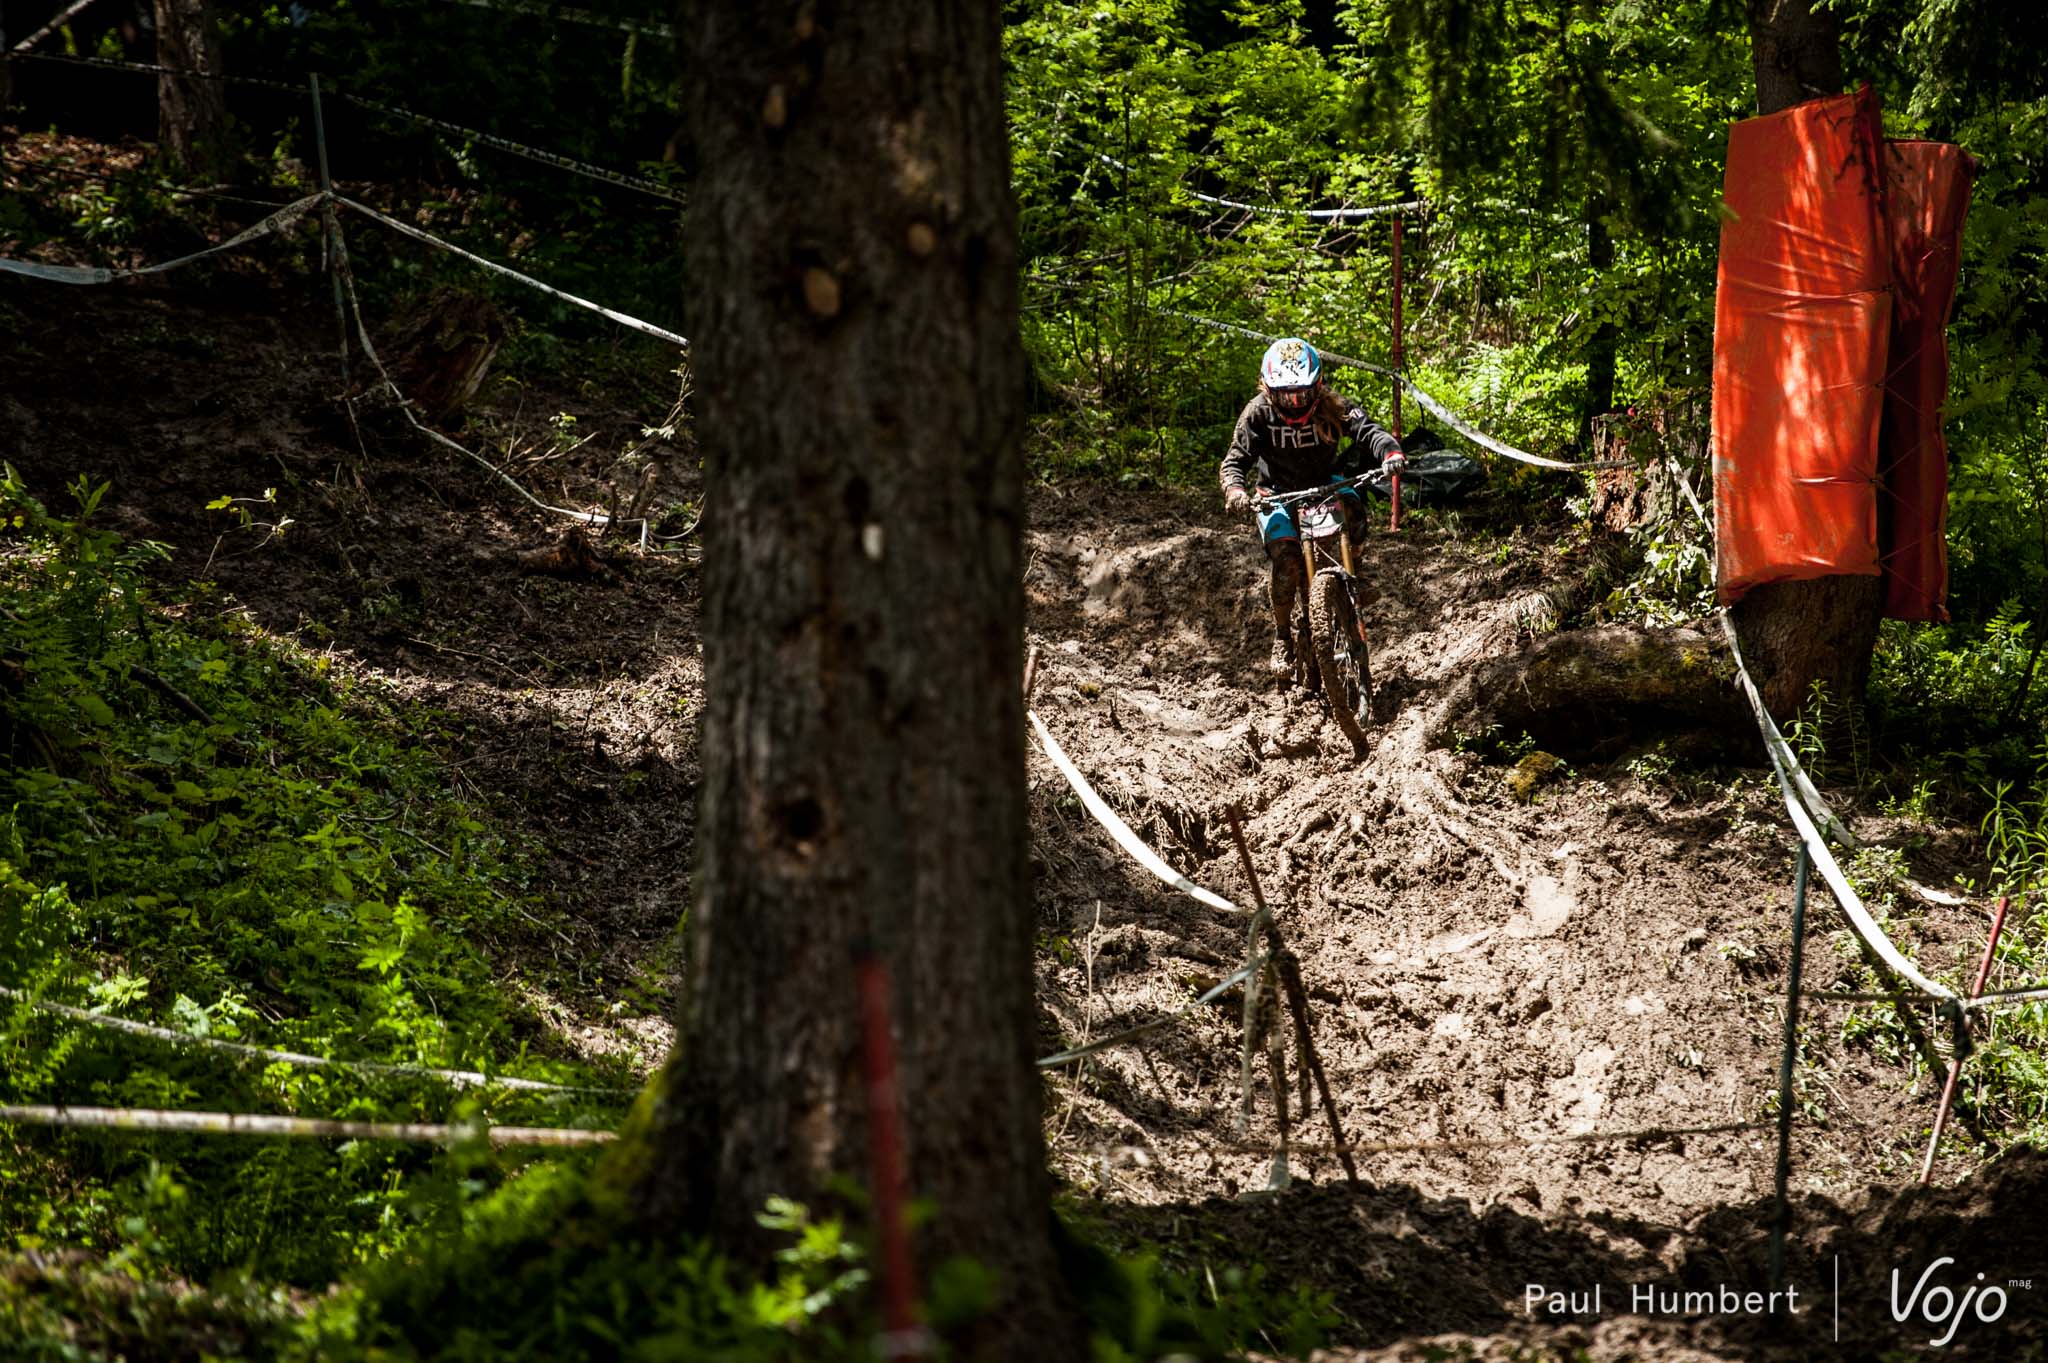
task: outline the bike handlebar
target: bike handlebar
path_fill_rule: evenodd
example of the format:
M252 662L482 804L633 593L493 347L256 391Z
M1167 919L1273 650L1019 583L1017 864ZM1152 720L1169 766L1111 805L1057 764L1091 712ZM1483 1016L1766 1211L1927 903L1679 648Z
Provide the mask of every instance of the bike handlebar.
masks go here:
M1335 495L1348 487L1372 485L1384 488L1393 476L1386 469L1380 468L1338 481L1290 493L1253 493L1254 507L1276 507Z

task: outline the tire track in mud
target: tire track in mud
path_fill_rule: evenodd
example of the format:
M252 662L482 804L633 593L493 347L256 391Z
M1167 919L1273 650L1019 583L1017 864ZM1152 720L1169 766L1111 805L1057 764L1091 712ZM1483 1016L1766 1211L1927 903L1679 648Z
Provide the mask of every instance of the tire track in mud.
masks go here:
M1249 533L1225 522L1206 497L1110 493L1038 499L1026 572L1031 639L1042 651L1033 707L1102 795L1178 870L1240 904L1251 903L1221 812L1240 804L1267 898L1302 961L1322 1056L1350 1141L1493 1140L1747 1122L1765 1116L1774 1095L1791 845L1763 775L1681 795L1617 762L1514 801L1498 768L1427 741L1459 720L1443 712L1454 682L1477 660L1513 648L1540 544L1492 564L1437 531L1414 529L1369 543L1362 562L1384 593L1367 612L1377 689L1371 754L1355 765L1336 725L1265 677L1264 567ZM1048 1088L1048 1132L1056 1171L1107 1222L1157 1240L1196 1222L1270 1251L1320 1285L1361 1289L1347 1313L1356 1343L1506 1325L1519 1274L1639 1276L1749 1263L1768 1212L1774 1142L1770 1131L1361 1157L1366 1194L1349 1192L1332 1156L1296 1153L1294 1188L1276 1199L1234 1200L1267 1186L1275 1107L1262 1073L1252 1128L1237 1135L1241 1003L1235 993L1141 1048L1106 1053ZM1045 1049L1164 1012L1244 961L1244 918L1203 908L1127 863L1034 748L1031 774ZM1912 1130L1908 1072L1845 1053L1828 1083L1831 1126L1799 1135L1794 1190L1843 1195ZM1395 1314L1367 1304L1403 1265L1431 1283ZM1329 1131L1289 1094L1296 1142L1328 1143ZM1476 1272L1512 1242L1523 1262ZM1821 1215L1812 1235L1847 1233Z

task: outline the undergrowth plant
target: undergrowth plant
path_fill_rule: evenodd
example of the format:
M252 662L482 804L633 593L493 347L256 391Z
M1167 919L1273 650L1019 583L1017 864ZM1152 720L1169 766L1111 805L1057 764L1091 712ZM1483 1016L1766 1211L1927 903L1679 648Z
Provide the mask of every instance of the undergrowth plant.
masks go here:
M2001 939L1990 989L2048 983L2048 905L2042 898L2048 883L2048 738L2040 738L2034 750L2035 768L2031 781L2018 790L2013 782L2001 782L1993 792L1993 806L1982 821L1995 889L2012 900L2006 931ZM2033 1003L1990 1013L1971 1069L1967 1100L1979 1110L1997 1111L2020 1136L2037 1142L2048 1141L2048 1018L2048 1004Z
M485 1089L456 1092L437 1081L261 1062L92 1027L38 1004L61 1004L204 1037L331 1057L618 1083L625 1079L527 1055L546 1033L500 982L490 957L525 936L524 856L480 814L450 796L427 742L434 716L403 716L328 676L326 662L288 649L204 588L162 599L148 577L163 552L94 525L104 486L74 483L75 513L52 515L8 469L0 486L0 988L0 1103L98 1105L437 1122L460 1118L562 1125L604 1120L616 1103ZM245 1141L183 1135L16 1130L0 1146L0 1245L82 1248L170 1275L203 1278L229 1271L312 1286L397 1250L519 1165L482 1149Z
M1991 805L1981 824L1990 871L1987 891L2011 898L2011 908L1995 955L1988 990L2048 984L2048 913L2039 900L2048 876L2048 741L2036 740L2034 777L2025 783L2002 781L1987 793ZM2048 1136L2048 1005L2030 1003L1979 1013L1972 1049L1963 1068L1959 1100L1980 1133L2003 1140L2043 1142ZM1891 1004L1849 1009L1840 1028L1842 1041L1866 1048L1885 1060L1926 1074L1930 1054L1920 1036L1933 1028L1911 1023ZM1914 918L1901 910L1898 890L1907 876L1903 856L1895 849L1865 847L1844 868L1885 932L1911 927ZM1889 978L1859 956L1849 979L1858 990L1884 987ZM1976 967L1973 959L1939 976L1962 993Z

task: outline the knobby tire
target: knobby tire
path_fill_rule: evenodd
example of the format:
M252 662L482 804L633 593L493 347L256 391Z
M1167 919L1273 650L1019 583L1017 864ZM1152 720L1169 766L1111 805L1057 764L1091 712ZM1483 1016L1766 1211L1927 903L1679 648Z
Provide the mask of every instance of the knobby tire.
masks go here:
M1310 583L1309 604L1311 644L1314 651L1314 668L1332 716L1361 757L1368 749L1370 675L1365 643L1359 636L1356 615L1344 580L1336 573L1318 573Z

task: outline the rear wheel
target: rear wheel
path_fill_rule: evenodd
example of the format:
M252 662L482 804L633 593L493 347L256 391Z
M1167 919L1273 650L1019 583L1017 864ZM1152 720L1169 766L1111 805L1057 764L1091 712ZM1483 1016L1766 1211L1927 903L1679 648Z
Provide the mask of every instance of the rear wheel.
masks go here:
M1339 572L1318 573L1310 585L1309 608L1315 669L1331 714L1361 757L1367 751L1371 683L1368 647L1345 579Z

